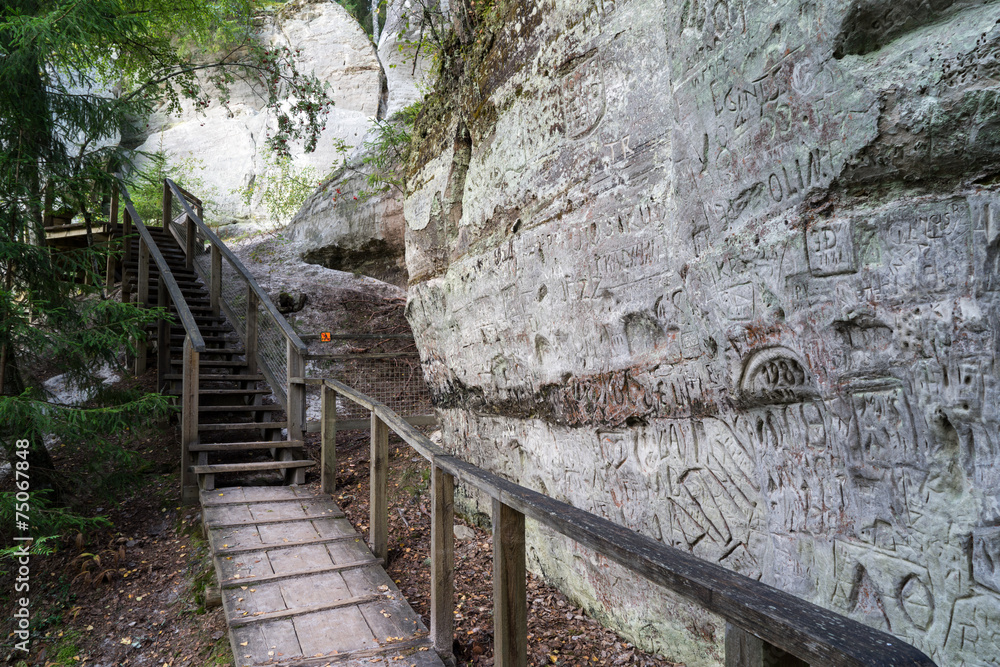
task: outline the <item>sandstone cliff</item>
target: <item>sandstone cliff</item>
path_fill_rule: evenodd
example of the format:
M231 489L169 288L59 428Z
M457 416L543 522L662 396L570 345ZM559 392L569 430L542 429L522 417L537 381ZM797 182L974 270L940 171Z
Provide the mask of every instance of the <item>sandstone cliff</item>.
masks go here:
M293 148L295 169L312 168L318 176L326 175L343 159L334 142L338 140L350 147L360 144L372 117L377 116L386 94L385 79L374 46L355 19L341 6L330 0L292 0L267 19L260 41L274 47L286 46L297 51L297 67L304 73L311 73L330 86L330 94L335 104L326 120L325 129L315 151L308 154ZM248 207L237 191L255 179L269 177L265 144L267 132L276 130L277 120L266 109L266 100L248 85L236 82L227 105L214 100L207 108L197 109L189 102L180 118L158 114L150 120L147 138L139 149L152 152L162 150L176 163L194 159L188 170L205 184L200 193L213 199L212 215L217 222L255 220L272 227L276 221L265 220L267 210L255 199Z
M434 98L428 102L404 203L410 318L443 419L445 445L480 465L680 548L897 634L946 665L989 665L1000 655L1000 394L996 359L1000 344L1000 114L1000 5L976 0L683 0L513 0L472 6L464 45L452 42ZM535 534L529 550L537 568L640 642L688 665L710 664L723 627L570 543Z

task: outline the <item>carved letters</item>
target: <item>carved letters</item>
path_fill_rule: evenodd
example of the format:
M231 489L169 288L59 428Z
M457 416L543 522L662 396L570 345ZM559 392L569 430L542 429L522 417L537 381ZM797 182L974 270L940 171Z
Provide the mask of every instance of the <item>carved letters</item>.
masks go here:
M595 0L537 6L538 25L505 32L511 61L473 85L457 107L478 125L456 233L438 251L446 263L411 286L409 315L442 406L446 444L485 466L650 536L898 634L944 664L977 665L1000 650L1000 381L995 358L1000 351L1000 188L988 177L963 172L964 146L995 136L995 76L972 89L954 88L963 77L919 81L917 61L934 51L985 49L942 38L927 52L898 53L922 41L938 24L893 41L877 55L831 58L834 36L846 19L844 3L708 0L657 3ZM963 4L955 25L994 25L1000 13L995 4ZM929 157L910 179L902 178L915 152ZM433 164L418 181L438 190ZM602 588L595 599L618 600Z
M806 233L806 244L811 274L815 276L827 276L856 271L856 265L852 227L849 220L830 220L808 226Z

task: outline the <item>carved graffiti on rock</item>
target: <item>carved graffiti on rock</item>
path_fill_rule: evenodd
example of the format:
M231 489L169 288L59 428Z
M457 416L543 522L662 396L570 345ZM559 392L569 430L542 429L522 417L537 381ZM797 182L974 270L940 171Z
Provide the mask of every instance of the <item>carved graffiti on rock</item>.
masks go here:
M852 226L849 220L830 220L810 225L806 231L806 242L810 270L813 276L826 276L856 271Z
M588 58L563 78L561 90L565 124L567 135L573 138L578 138L590 132L603 118L606 106L605 90L603 73L599 57L593 56Z
M458 83L454 121L477 125L455 234L440 234L420 224L431 208L443 209L455 151L429 144L408 209L410 245L443 259L431 272L416 260L407 311L441 412L464 415L469 424L443 428L445 445L457 455L668 544L897 634L944 664L977 666L1000 651L1000 318L1000 185L976 155L994 148L999 86L977 58L961 59L962 77L936 68L956 53L1000 53L1000 31L982 32L1000 19L1000 3L953 3L919 30L901 32L869 55L830 55L878 0L847 3L776 0L588 1L531 6L533 24L502 26L511 57L485 76ZM891 16L918 15L930 0L899 0ZM631 602L605 590L592 596L626 606ZM566 566L540 563L546 573Z
M964 658L971 664L985 664L980 660L985 656L1000 656L1000 600L995 596L978 595L974 597L956 600L952 614L952 622L945 641L945 649L957 659Z
M807 398L815 393L810 374L798 359L796 354L785 348L769 348L753 354L745 365L740 384L740 392L745 401L768 403L782 403L798 401Z
M1000 526L973 528L972 539L972 573L976 582L1000 593Z

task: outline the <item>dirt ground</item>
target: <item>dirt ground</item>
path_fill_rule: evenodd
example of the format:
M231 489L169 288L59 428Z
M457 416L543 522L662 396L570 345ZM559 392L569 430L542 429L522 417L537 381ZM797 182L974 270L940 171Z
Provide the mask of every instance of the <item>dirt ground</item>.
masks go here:
M24 667L89 666L217 667L234 666L221 608L206 608L205 587L215 579L207 546L201 535L198 510L178 506L178 454L176 425L162 422L145 431L122 435L121 445L138 455L139 465L106 469L100 492L75 498L73 511L81 517L107 516L113 527L72 531L61 538L56 553L31 558L30 588L32 633L28 655L14 649L13 620L6 612L0 620L0 661ZM676 664L643 653L584 614L556 590L529 575L528 663L532 665L629 665L664 666ZM430 516L429 471L426 462L395 438L391 441L390 492L390 555L387 570L426 623L428 617ZM492 539L489 533L458 520L471 531L456 543L456 638L454 650L461 666L492 666ZM351 432L338 435L338 500L356 527L365 534L368 522L368 432ZM67 470L80 469L89 453L59 442L53 450L57 467ZM14 574L0 574L0 609L14 609ZM151 385L150 375L121 381L122 386ZM0 526L2 545L11 545L10 526ZM310 436L309 453L318 460L318 436ZM0 571L13 569L11 560L0 560ZM13 490L9 476L0 486L1 491ZM310 472L306 483L317 485L316 472Z
M116 469L110 463L102 478L103 491L75 498L72 510L81 517L107 516L113 527L73 532L62 536L56 553L30 558L31 638L27 655L15 649L11 614L5 613L0 621L0 660L16 665L117 667L126 665L183 666L233 665L222 609L205 609L204 588L214 577L206 543L201 539L198 510L178 506L178 455L176 426L163 422L143 433L122 435L122 444L142 461L137 468ZM52 453L58 470L82 469L87 452L77 450L69 443L57 443ZM15 593L13 573L0 574L0 608L13 610ZM119 384L151 386L155 376L124 380ZM11 544L10 526L0 526L3 546ZM0 486L1 491L13 490L10 476ZM0 560L0 570L12 570L11 560Z

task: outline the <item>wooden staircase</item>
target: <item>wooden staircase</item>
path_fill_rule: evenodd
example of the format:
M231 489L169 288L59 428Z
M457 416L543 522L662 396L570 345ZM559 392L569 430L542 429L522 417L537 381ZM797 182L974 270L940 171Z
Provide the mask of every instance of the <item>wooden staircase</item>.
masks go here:
M305 480L305 470L315 464L305 453L302 440L282 440L282 430L288 426L283 407L267 401L273 393L266 380L247 359L244 347L232 325L223 314L213 309L207 288L187 265L185 253L168 230L148 228L158 249L165 259L182 292L208 348L200 357L198 381L198 442L189 445L189 471L195 474L201 490L211 490L217 486L287 484L302 484ZM180 398L182 391L183 346L186 332L181 325L170 325L169 330L169 353L165 358L170 366L158 373L159 391ZM124 259L126 282L122 285L125 293L138 293L139 243L133 243ZM157 304L159 269L150 262L147 300L150 305ZM150 346L150 363L156 364L161 355ZM156 340L156 324L149 327L150 340ZM177 308L172 304L169 311L176 316Z

